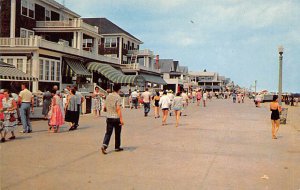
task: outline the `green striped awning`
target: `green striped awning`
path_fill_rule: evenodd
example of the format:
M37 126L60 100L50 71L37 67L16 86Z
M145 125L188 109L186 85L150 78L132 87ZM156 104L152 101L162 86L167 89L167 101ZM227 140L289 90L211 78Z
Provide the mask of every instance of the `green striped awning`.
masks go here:
M64 58L64 60L76 74L76 75L88 77L91 77L92 75L85 67L82 62L82 61L74 59L68 58Z
M30 76L32 75L27 74L16 68L13 65L5 63L5 62L0 61L0 80L10 80L27 81L36 81L37 79L37 78Z
M143 76L146 82L148 82L156 84L167 85L167 83L164 79L159 76L151 75L141 74L141 76Z
M110 65L96 62L92 62L88 64L87 69L92 72L97 72L101 74L112 82L114 83L125 84L137 84L137 82L144 81L144 78L140 76L136 75L126 75L121 72Z

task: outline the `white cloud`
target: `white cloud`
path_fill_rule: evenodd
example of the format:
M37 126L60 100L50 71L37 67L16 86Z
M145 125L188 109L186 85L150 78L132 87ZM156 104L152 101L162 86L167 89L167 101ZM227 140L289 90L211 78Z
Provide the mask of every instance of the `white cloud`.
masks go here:
M206 4L201 8L199 12L195 13L195 16L200 23L205 23L205 25L214 26L217 24L223 25L227 25L235 27L240 27L259 28L268 26L274 24L286 22L291 21L296 21L300 18L295 18L295 16L299 15L300 9L297 3L293 3L293 1L282 1L278 2L270 1L243 1L233 0L231 1L223 1L223 3L213 3L211 2Z

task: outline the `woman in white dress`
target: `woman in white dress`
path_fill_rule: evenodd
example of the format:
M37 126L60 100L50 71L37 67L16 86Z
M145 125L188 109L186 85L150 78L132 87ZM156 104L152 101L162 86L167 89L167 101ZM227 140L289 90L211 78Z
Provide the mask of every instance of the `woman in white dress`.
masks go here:
M11 140L15 139L15 136L14 131L17 125L17 106L16 102L11 96L9 91L8 90L4 90L4 96L5 96L2 100L2 106L0 109L0 111L4 113L4 116L3 127L1 130L1 142L5 142L6 141L5 136L6 138L7 133L11 132L11 137L8 139ZM2 133L3 130L3 135Z
M92 96L93 98L93 107L94 113L96 117L100 117L101 115L102 106L103 100L102 102L102 97L104 97L104 93L103 95L99 90L99 87L95 87L95 90Z

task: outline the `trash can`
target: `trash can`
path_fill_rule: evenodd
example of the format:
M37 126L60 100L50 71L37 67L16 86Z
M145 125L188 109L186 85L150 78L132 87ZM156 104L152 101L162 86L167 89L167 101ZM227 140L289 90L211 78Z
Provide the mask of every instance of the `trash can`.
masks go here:
M288 108L282 108L282 110L280 114L280 124L286 124L287 118Z
M91 95L86 95L85 97L86 107L85 114L88 114L92 112L91 108L92 110L92 99Z

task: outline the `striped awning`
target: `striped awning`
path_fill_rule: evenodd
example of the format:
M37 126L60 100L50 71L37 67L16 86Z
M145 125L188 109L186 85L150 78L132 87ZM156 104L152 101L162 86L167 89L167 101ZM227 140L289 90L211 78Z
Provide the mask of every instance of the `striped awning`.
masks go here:
M91 77L92 75L85 67L82 62L82 61L74 59L68 58L64 58L65 63L67 63L71 69L75 72L75 74L80 76Z
M142 74L140 75L143 76L146 82L148 82L156 84L167 85L167 83L164 79L159 76L152 75Z
M92 72L96 72L101 74L109 80L114 83L125 84L132 84L137 85L137 83L142 83L145 81L143 77L138 75L126 75L120 71L116 69L110 65L96 62L92 62L88 64L87 69Z
M16 68L13 65L5 63L5 62L0 61L0 80L9 80L26 81L36 81L37 79L37 78L30 76L32 75L27 74Z

